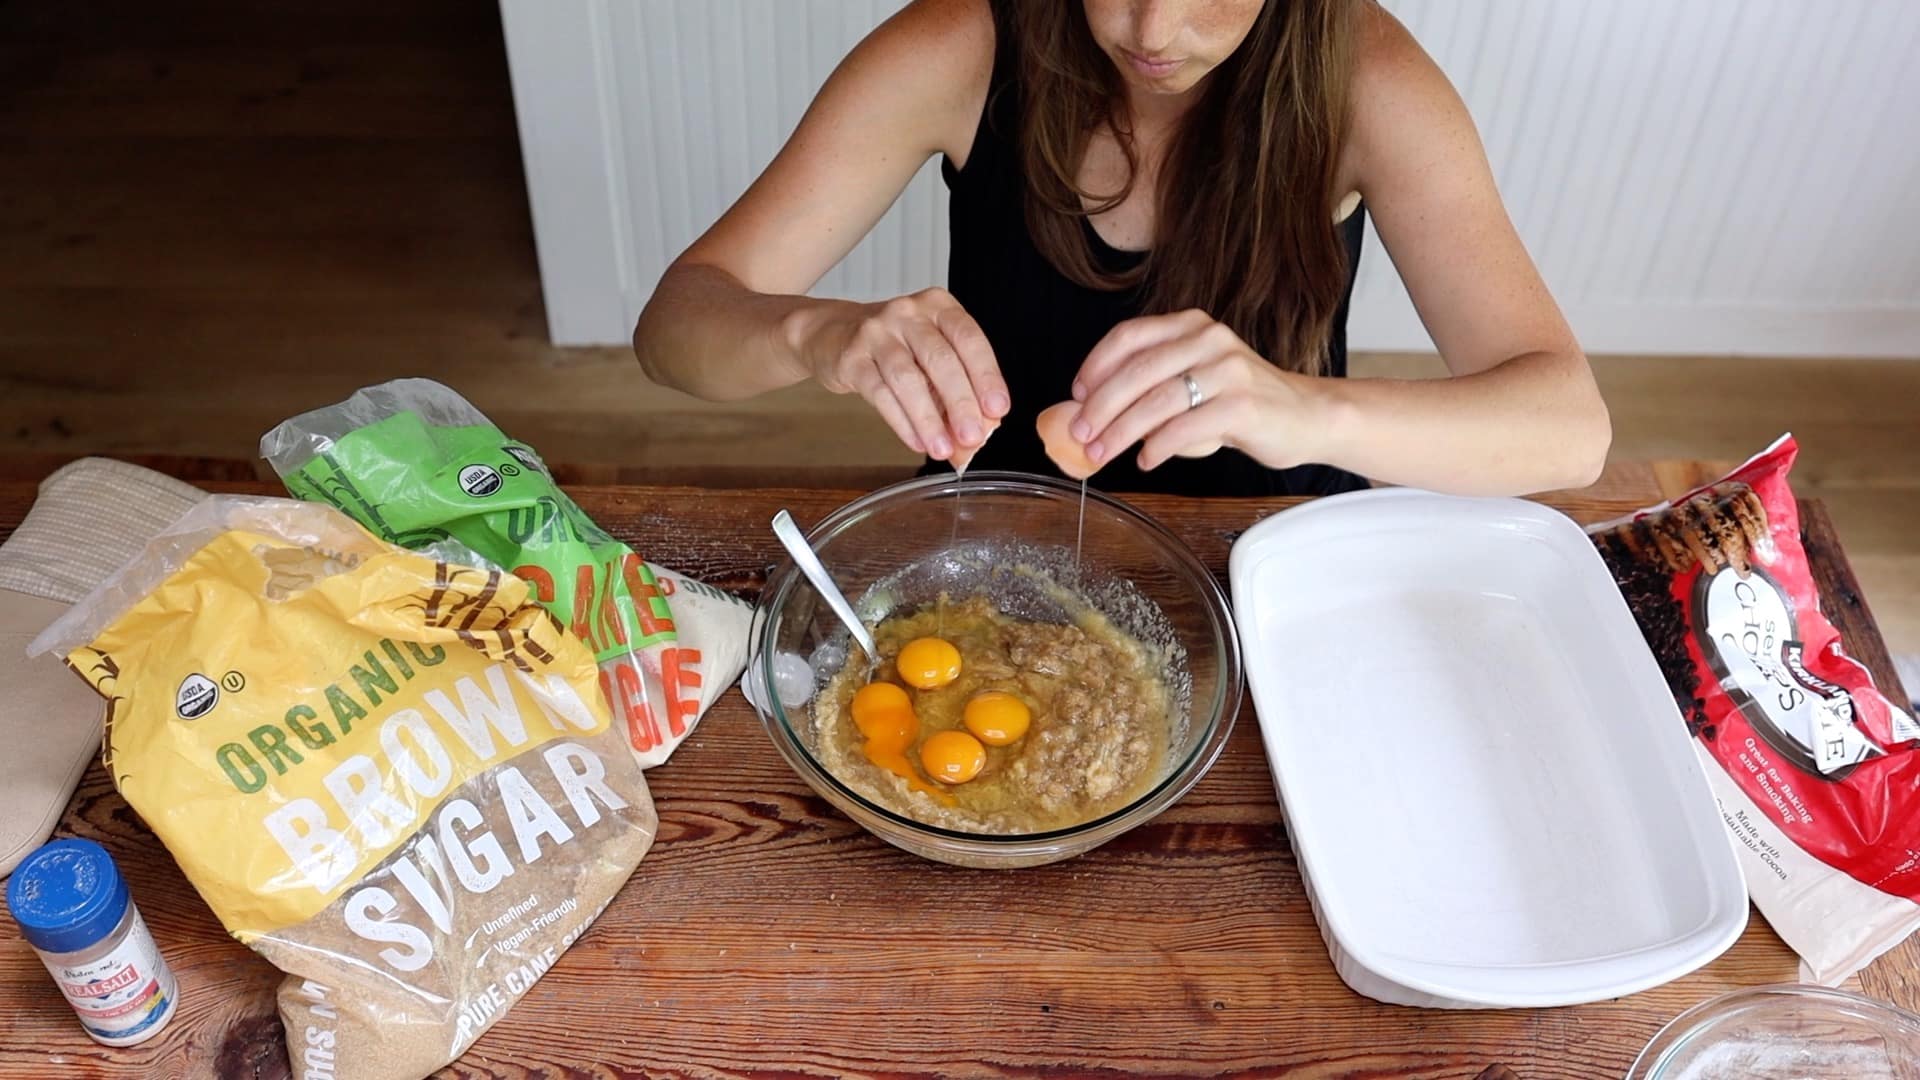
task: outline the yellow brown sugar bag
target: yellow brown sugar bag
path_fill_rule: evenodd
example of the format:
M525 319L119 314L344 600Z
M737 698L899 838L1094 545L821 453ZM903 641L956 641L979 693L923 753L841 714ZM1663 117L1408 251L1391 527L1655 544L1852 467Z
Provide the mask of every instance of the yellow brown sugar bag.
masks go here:
M650 847L657 823L647 785L603 699L595 659L511 574L387 545L333 509L292 500L217 497L205 500L36 640L32 651L57 651L110 702L106 760L119 791L160 838L229 932L288 974L278 998L295 1076L343 1079L422 1076L457 1057L557 960L615 895Z

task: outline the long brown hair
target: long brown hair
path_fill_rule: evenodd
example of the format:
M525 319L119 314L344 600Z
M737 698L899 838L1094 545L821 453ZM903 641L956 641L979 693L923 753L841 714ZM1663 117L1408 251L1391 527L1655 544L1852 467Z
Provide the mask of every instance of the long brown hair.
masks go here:
M1017 60L1021 93L1027 224L1037 247L1065 276L1087 287L1113 290L1143 285L1146 312L1202 308L1279 366L1309 373L1324 371L1330 329L1347 285L1347 253L1334 219L1337 156L1345 132L1352 45L1352 0L1268 0L1239 49L1214 70L1168 146L1160 166L1154 243L1144 263L1124 273L1098 267L1081 222L1121 204L1142 172L1119 71L1091 36L1081 3L1070 0L1020 0L999 5ZM1118 193L1080 191L1077 176L1091 136L1103 125L1111 130L1129 162L1129 180Z

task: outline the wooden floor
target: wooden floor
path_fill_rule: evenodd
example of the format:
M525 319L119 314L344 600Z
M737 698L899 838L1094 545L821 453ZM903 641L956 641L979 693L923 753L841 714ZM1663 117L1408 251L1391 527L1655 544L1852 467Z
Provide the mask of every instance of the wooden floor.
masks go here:
M159 6L0 3L0 317L0 471L40 471L51 461L86 453L252 456L259 433L286 416L397 375L428 375L455 386L510 431L590 478L726 464L755 479L797 460L845 467L850 478L908 466L912 460L859 404L805 388L730 407L702 405L649 386L625 350L557 350L545 344L543 314L496 7L454 0L228 3L189 0ZM1788 428L1803 442L1796 487L1827 500L1895 652L1920 653L1920 361L1608 358L1594 360L1616 420L1615 458L1745 457ZM1355 362L1362 375L1434 371L1432 358L1375 355Z

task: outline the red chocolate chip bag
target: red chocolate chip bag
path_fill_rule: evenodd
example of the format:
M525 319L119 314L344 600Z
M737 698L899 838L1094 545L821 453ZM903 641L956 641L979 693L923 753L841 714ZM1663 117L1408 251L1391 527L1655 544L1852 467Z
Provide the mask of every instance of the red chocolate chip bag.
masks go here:
M1876 689L1867 669L1844 652L1837 630L1823 615L1800 535L1798 508L1786 478L1798 445L1785 436L1722 480L1684 496L1590 530L1663 670L1701 754L1716 764L1707 771L1739 854L1753 900L1779 935L1803 958L1810 979L1831 984L1844 980L1920 927L1920 755L1913 753L1920 726Z

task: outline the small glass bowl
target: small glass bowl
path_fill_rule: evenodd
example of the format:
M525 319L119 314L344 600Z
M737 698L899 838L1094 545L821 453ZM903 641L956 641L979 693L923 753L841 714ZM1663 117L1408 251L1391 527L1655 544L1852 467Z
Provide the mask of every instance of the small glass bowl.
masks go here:
M811 788L873 834L915 855L964 866L1006 868L1037 865L1079 855L1155 817L1191 789L1219 757L1240 707L1242 689L1239 646L1225 596L1210 572L1180 540L1140 511L1098 492L1083 489L1051 478L1013 472L919 478L878 490L835 511L811 530L807 540L868 625L930 603L943 591L957 599L985 593L1002 612L1039 621L1068 621L1069 614L1042 584L1051 578L1138 639L1168 655L1168 682L1178 702L1163 772L1143 795L1116 811L1069 828L1030 834L971 834L920 823L877 804L829 772L814 756L815 730L808 702L846 662L848 633L790 561L772 571L756 614L748 682L779 691L749 693L772 742ZM1041 575L1006 571L1011 565L1038 569Z
M1627 1080L1841 1080L1920 1080L1920 1016L1854 993L1808 985L1790 984L1743 989L1712 998L1683 1012L1656 1034L1634 1063Z

